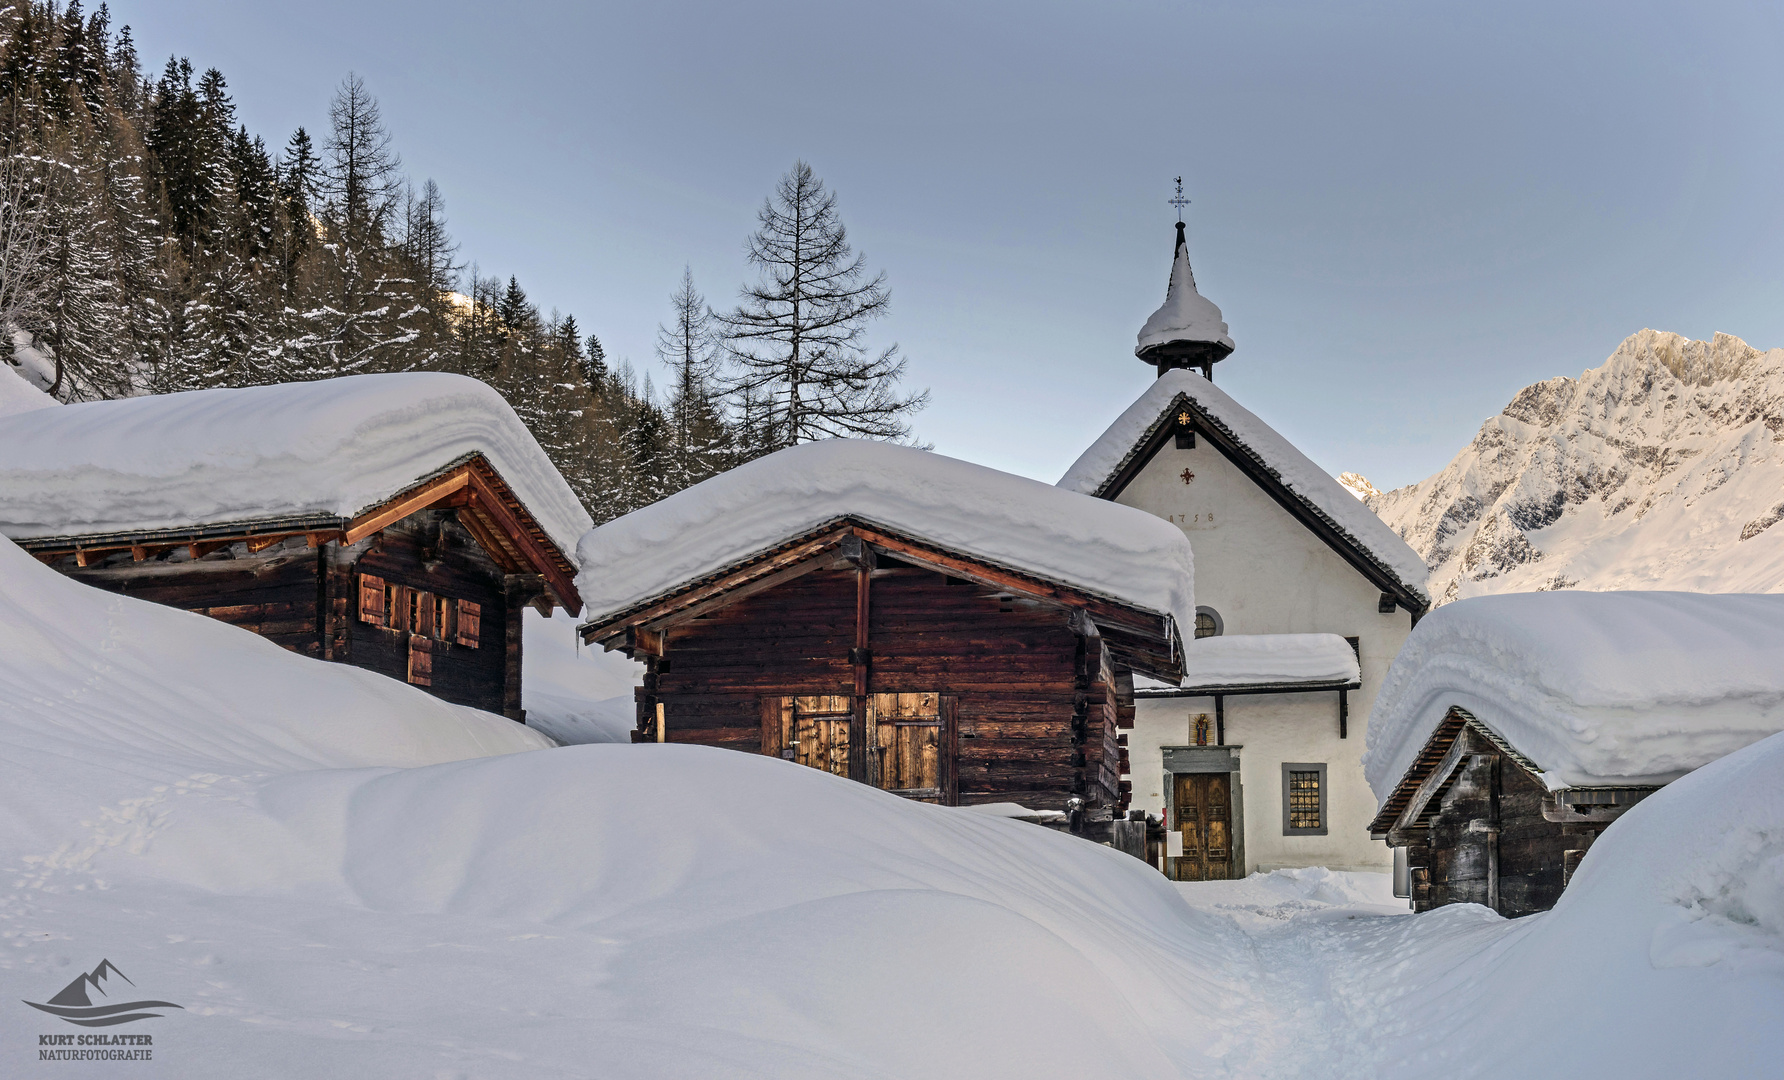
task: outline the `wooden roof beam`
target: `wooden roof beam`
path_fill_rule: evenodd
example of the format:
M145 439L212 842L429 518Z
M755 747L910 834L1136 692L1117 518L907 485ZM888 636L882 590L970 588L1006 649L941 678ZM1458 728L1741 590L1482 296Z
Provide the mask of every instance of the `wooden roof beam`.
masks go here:
M351 521L344 532L342 540L344 545L350 545L414 513L432 506L470 484L470 472L468 466L462 466L414 490L410 494L367 511Z
M468 483L475 496L474 509L492 518L505 534L535 566L567 609L574 615L581 610L581 599L575 586L573 570L562 565L555 553L546 550L504 501L502 492L483 475L482 470L467 469Z

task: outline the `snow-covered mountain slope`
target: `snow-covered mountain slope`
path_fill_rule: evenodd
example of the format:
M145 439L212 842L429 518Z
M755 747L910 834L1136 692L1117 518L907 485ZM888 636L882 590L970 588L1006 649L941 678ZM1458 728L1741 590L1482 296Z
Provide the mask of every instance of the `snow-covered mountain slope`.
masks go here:
M1407 541L1432 567L1427 589L1437 603L1473 595L1568 588L1756 592L1784 592L1784 511L1784 348L1763 352L1726 333L1706 342L1646 329L1624 341L1607 362L1575 379L1559 377L1525 387L1443 471L1417 484L1376 494L1360 476L1346 484Z

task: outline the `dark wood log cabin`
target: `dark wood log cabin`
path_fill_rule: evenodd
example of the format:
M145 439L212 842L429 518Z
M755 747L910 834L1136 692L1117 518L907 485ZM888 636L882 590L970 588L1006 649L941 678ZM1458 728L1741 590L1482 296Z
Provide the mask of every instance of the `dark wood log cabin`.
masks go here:
M529 604L548 614L555 604L579 612L573 565L485 458L474 454L412 484L351 518L306 515L128 533L20 539L21 546L68 576L98 588L193 611L242 627L302 655L359 666L419 686L439 698L521 719L522 610Z
M1078 810L1076 827L1087 828L1126 807L1131 795L1123 729L1132 726L1134 670L1174 682L1180 677L1181 647L1171 618L845 517L758 556L581 627L584 641L623 650L648 665L638 699L636 741L690 742L782 757L915 799L949 805L1012 801L1036 809Z
M1511 917L1552 909L1591 843L1622 813L1658 788L1653 785L1575 787L1550 791L1539 777L1543 769L1462 708L1451 707L1370 825L1372 836L1406 852L1411 899L1417 912L1452 903L1478 903Z

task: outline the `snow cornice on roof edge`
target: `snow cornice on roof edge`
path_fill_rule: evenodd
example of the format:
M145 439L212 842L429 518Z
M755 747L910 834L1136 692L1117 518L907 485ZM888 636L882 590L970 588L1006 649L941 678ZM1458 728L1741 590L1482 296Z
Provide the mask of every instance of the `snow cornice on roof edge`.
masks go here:
M740 600L771 581L777 584L848 555L845 545L851 542L883 550L885 556L997 588L1075 607L1082 604L1099 633L1116 638L1117 651L1143 637L1162 647L1153 656L1162 663L1136 663L1137 667L1165 678L1165 669L1180 671L1184 649L1177 620L1170 613L1076 583L1050 577L1005 562L953 549L949 545L894 529L855 513L838 517L674 587L643 598L624 609L586 619L576 628L585 643L620 647L628 632L685 621L695 613Z
M1194 624L1193 552L1181 531L1154 515L929 451L866 440L837 439L803 444L752 461L587 532L578 545L580 592L589 605L587 620L600 621L679 591L844 520L977 562L1168 617L1177 625Z
M1112 501L1176 432L1175 414L1186 408L1203 434L1280 503L1415 617L1430 608L1430 598L1423 583L1428 569L1414 551L1377 516L1279 434L1199 374L1182 369L1165 372L1085 451L1061 479L1057 486Z

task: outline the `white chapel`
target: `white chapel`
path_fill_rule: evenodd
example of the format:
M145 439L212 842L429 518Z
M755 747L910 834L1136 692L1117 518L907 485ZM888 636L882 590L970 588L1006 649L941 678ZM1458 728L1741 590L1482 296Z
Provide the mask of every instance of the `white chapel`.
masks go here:
M1141 328L1135 353L1156 375L1139 397L1072 466L1058 486L1140 508L1177 524L1189 537L1195 558L1196 623L1181 685L1137 684L1135 725L1128 735L1132 807L1165 818L1167 874L1182 881L1236 877L1259 870L1318 865L1343 870L1386 870L1391 856L1368 832L1376 804L1360 764L1369 713L1383 677L1414 623L1430 606L1423 561L1368 508L1263 421L1213 384L1213 368L1236 350L1219 308L1198 293L1180 220L1165 303Z

